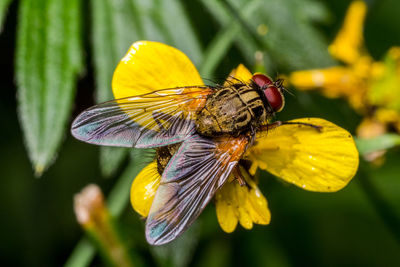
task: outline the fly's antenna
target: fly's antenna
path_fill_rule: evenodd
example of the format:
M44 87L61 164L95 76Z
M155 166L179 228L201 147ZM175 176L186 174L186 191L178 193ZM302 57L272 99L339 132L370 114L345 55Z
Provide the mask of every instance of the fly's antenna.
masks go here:
M281 88L282 86L283 88L283 84L284 80L281 78L280 78L276 80L275 83L276 86Z
M275 82L275 86L279 87L278 88L286 93L287 93L292 96L295 96L293 92L292 93L289 89L288 90L286 86L284 86L284 82L285 82L284 78L278 78Z
M293 96L295 96L295 94L288 89L286 87L282 86L283 91L284 91L290 95Z

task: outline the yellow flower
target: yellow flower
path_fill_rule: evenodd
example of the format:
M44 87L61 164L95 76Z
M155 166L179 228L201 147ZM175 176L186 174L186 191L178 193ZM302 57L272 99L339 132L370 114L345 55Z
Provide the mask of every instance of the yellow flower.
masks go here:
M253 176L257 168L264 169L286 181L306 190L322 192L332 192L343 188L354 176L358 167L358 153L351 135L343 129L323 119L307 118L290 121L309 123L323 127L320 132L312 127L295 124L287 124L257 135L255 142L243 157L253 163L249 171L239 163L239 168L245 181L245 185L240 186L233 172L225 184L217 191L214 197L215 201L218 221L225 232L232 232L236 227L238 222L246 229L252 228L253 224L268 224L270 220L270 213L268 208L267 201L258 188ZM154 42L143 41L134 43L126 56L122 59L115 72L113 80L113 91L116 98L148 93L158 89L169 88L175 88L179 86L203 85L197 70L186 56L178 50L163 44ZM132 183L131 192L131 203L135 211L144 217L148 216L156 192L161 182L161 175L158 171L158 163L154 160L140 172ZM252 75L243 65L239 65L230 75L228 79L231 84L237 81L250 82Z
M238 222L246 229L250 229L253 227L253 223L264 225L269 224L271 217L266 198L263 195L259 189L255 181L242 166L240 166L246 185L242 186L236 181L232 179L219 190L217 192L215 196L216 212L218 221L221 227L225 232L230 233L234 231Z
M158 162L154 161L147 165L137 176L134 180L131 187L130 198L132 206L136 212L138 212L142 217L147 217L156 192L159 186L161 180L161 176L157 170L157 163Z
M320 89L324 95L331 98L342 97L346 99L354 109L362 115L366 117L364 122L359 127L368 127L357 131L365 133L367 128L369 129L380 124L379 128L389 128L386 126L392 126L400 133L400 47L395 47L391 48L383 61L374 61L365 48L363 38L363 27L367 9L365 2L358 0L352 2L345 17L343 25L333 42L329 47L329 53L344 64L323 69L318 69L292 72L289 79L292 85L302 90L309 90ZM373 121L373 125L369 123ZM377 133L380 131L373 131Z

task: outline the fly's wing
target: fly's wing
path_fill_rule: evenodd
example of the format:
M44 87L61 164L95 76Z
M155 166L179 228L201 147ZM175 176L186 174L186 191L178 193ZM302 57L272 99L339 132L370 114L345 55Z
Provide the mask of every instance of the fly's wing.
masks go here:
M209 139L198 135L194 135L182 144L178 151L172 158L162 174L161 183L157 191L146 222L146 237L149 243L155 245L160 245L172 241L191 225L212 198L217 189L221 187L225 182L230 173L241 157L246 149L248 142L247 137L229 138L225 138L217 140Z
M208 94L211 94L211 89L206 87L184 87L179 88L159 90L148 94L120 99L103 103L92 107L82 112L74 121L71 128L72 135L76 138L85 142L100 145L147 148L152 147L162 146L183 141L188 136L194 133L195 127L193 120L197 110L204 106Z

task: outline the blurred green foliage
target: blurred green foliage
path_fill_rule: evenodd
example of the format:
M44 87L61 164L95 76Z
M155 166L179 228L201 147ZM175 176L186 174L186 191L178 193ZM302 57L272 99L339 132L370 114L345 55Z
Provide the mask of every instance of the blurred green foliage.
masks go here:
M2 26L5 15L7 11L8 5L10 4L11 0L5 0L0 2L0 33L2 30Z
M2 244L1 261L4 265L51 266L64 264L68 260L69 266L103 265L92 244L86 239L79 240L82 234L73 217L72 196L89 182L100 184L109 197L108 202L112 215L119 219L121 233L129 247L144 265L173 266L230 266L234 265L277 266L305 265L311 266L362 265L375 266L400 266L400 225L396 225L400 216L399 152L395 149L387 154L385 163L379 167L361 166L362 170L347 188L335 194L309 193L281 183L268 174L262 174L260 186L268 199L272 215L271 226L256 226L251 232L240 229L229 235L222 232L217 223L214 208L207 208L196 224L176 242L161 248L149 248L144 238L143 222L131 209L128 204L130 182L148 159L140 152L123 149L98 148L73 140L68 131L70 122L76 114L94 103L112 99L110 84L114 68L132 42L142 39L161 41L179 48L191 57L205 79L222 80L238 63L243 63L253 70L258 63L272 76L294 70L329 66L335 63L327 52L327 45L340 26L349 1L285 0L199 0L195 1L173 0L22 0L18 1L2 0L0 6L1 85L4 93L0 104L2 130L0 162L1 199L3 215L1 227ZM323 117L353 132L360 119L342 100L329 100L313 93L293 92L294 96L288 95L285 109L278 117L283 120L304 117ZM371 0L365 31L366 44L371 54L379 58L389 47L400 44L400 2L395 0ZM358 141L360 149L368 152L399 145L398 137L389 135L370 142ZM35 179L30 163L38 174L48 168L41 179ZM263 54L261 63L254 58L257 50Z

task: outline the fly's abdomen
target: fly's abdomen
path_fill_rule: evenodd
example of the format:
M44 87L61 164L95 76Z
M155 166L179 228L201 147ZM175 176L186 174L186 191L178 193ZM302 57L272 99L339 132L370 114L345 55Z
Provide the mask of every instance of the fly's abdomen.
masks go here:
M205 107L201 110L199 115L197 118L197 129L198 133L207 136L226 134L237 135L249 130L252 125L259 124L259 120L265 120L265 109L258 93L254 89L244 84L243 86L238 88L233 87L227 87L220 89L208 98Z

